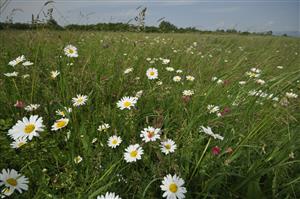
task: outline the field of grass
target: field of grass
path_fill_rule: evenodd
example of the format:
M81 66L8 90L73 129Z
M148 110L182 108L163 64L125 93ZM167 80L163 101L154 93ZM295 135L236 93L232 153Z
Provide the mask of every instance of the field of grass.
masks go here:
M16 189L10 198L71 198L95 198L108 192L114 192L122 198L149 199L162 198L163 192L160 187L163 179L168 174L180 176L184 181L185 197L193 199L202 198L300 198L300 127L299 123L300 117L300 76L300 38L224 35L116 33L56 31L40 30L38 31L0 31L0 67L1 71L0 84L0 148L1 154L0 169L14 169L28 178L28 190L20 194ZM13 139L7 133L20 119L36 115L43 118L44 131L19 148L12 148ZM125 149L131 144L139 144L144 152L141 159L130 163L124 160ZM64 116L70 120L66 127L56 131L50 130L54 122L63 117L56 114L57 109L63 110L65 106L73 109ZM142 130L149 126L161 129L159 140L145 143L140 136ZM135 96L140 90L144 91L133 108L121 110L116 103L125 96ZM161 152L161 142L170 138L178 145L174 152L167 155ZM34 65L24 66L20 63L14 67L7 64L22 54ZM63 49L70 43L78 48L78 57L67 57ZM123 141L117 148L110 148L107 143L109 136L118 135ZM86 95L88 99L86 104L81 106L73 106L72 99L78 94ZM201 126L210 127L215 134L220 134L224 139L217 139L199 130ZM15 106L17 100L24 102L26 106L30 104L40 104L36 110L26 111L21 105ZM158 79L147 79L146 72L148 68L156 68L158 72ZM98 126L106 123L111 127L99 133ZM3 74L18 71L18 77L8 77ZM195 93L190 96L183 96L183 90L191 90ZM51 78L51 70L61 72L56 78ZM208 105L219 106L219 110L208 110ZM173 81L173 76L180 76L181 80L177 82ZM194 81L187 81L187 75L194 76ZM133 68L133 72L123 73L127 68ZM80 155L82 162L73 161ZM175 71L168 71L165 67L172 67Z

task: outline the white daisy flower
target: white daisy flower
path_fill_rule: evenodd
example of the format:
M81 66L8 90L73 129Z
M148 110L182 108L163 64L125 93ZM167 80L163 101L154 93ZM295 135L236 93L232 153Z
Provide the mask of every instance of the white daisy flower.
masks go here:
M211 81L216 81L218 78L214 76L215 77L212 77Z
M245 85L246 83L246 81L239 81L240 86L241 85Z
M27 139L23 138L19 138L15 140L10 144L11 146L11 147L16 149L19 148L27 143Z
M137 92L136 93L135 97L138 98L140 98L142 96L143 92L143 90L141 90Z
M143 150L140 146L139 144L134 144L136 145L129 145L125 150L124 157L125 161L129 163L130 162L136 162L136 161L141 159L141 155L143 154Z
M164 64L165 65L170 63L170 60L168 59L160 59L162 60L162 64Z
M114 193L107 192L105 195L97 196L97 198L95 199L121 199L121 197L120 197Z
M253 67L252 69L251 67L251 71L255 73L261 73L261 70L257 68Z
M259 80L256 80L256 83L261 85L265 84L265 81L261 79L257 79Z
M158 81L155 83L159 86L163 84L163 82L162 81Z
M277 66L278 69L283 69L283 66Z
M173 79L174 82L177 82L181 81L181 77L179 76L174 76Z
M192 90L185 90L182 92L183 96L190 96L194 95L194 91Z
M286 97L289 98L297 98L298 96L298 95L292 92L286 92Z
M81 156L78 155L78 156L74 158L75 165L76 164L78 164L83 160Z
M172 176L169 174L166 176L165 176L162 182L162 185L160 186L162 191L164 191L163 196L164 197L165 197L168 199L181 199L185 198L185 195L183 195L187 192L185 187L183 187L184 183L184 180L176 175Z
M137 102L138 98L136 97L128 97L126 96L124 97L120 100L117 103L117 107L121 109L121 110L125 109L129 109L130 111L131 107L134 107Z
M84 95L78 94L76 97L72 98L73 106L78 106L85 105L87 100L88 100L88 96Z
M4 198L9 196L13 194L14 192L14 190L6 187L2 190L1 191L0 195L2 199L3 198Z
M128 68L124 70L124 74L127 74L133 71L133 68Z
M21 78L25 79L31 76L29 74L25 74L21 76L23 77Z
M158 70L154 68L149 68L146 72L146 74L149 80L150 79L151 80L159 78L158 77Z
M177 147L177 146L173 140L169 139L168 139L165 141L161 142L161 149L162 153L166 154L167 156L169 153L173 153Z
M17 77L18 76L18 72L15 71L11 73L5 73L3 74L7 77Z
M68 125L69 119L65 118L60 118L62 119L56 120L56 122L52 125L52 129L50 130L55 131L56 131L65 127Z
M180 70L176 70L176 73L182 73L184 71Z
M64 49L65 55L69 57L78 57L78 55L77 48L75 46L71 45L67 45Z
M156 128L149 126L148 127L141 131L140 138L141 136L142 140L146 142L146 143L152 141L157 141L155 140L160 139L160 135L161 131L159 128Z
M194 77L190 75L188 75L187 77L186 75L186 80L190 81L194 81L195 77Z
M36 110L41 106L38 104L31 104L29 105L28 105L25 107L24 108L27 112L31 112Z
M34 64L34 63L29 61L25 61L25 63L24 61L22 65L25 66L30 66Z
M221 79L218 79L217 81L217 85L218 83L219 85L224 83L225 82Z
M93 143L97 142L98 139L97 138L93 138L92 142L90 143L95 144Z
M67 113L68 113L68 114L72 112L72 108L66 107L64 107L64 110L59 110L61 109L56 110L56 114L63 117L66 117Z
M208 105L207 108L210 114L211 113L215 113L219 111L219 106L212 105Z
M19 120L8 132L8 134L15 140L19 139L17 138L22 138L32 140L33 137L35 136L39 136L39 132L42 132L44 127L43 123L43 119L37 115L31 115L29 119L25 117L21 120L23 121Z
M246 75L250 77L251 78L257 78L261 75L259 73L249 72L250 71L246 72Z
M215 139L223 140L225 138L221 136L221 135L213 133L210 127L206 127L206 128L203 126L200 127L200 132L204 132L206 134L211 136Z
M110 128L110 125L106 123L105 123L101 125L100 124L97 130L100 131L100 132L105 131Z
M24 189L24 191L28 190L28 178L18 173L16 170L12 169L3 169L1 174L0 172L0 186L4 185L5 187L9 188L12 193L15 189L16 190L20 193L22 193Z
M117 136L116 135L109 137L109 138L107 142L108 146L112 148L115 148L121 144L122 140L120 136Z
M172 67L166 67L165 69L170 72L174 71L175 69Z
M50 72L51 76L52 79L56 79L57 76L60 75L60 72L56 70L54 71L52 71Z

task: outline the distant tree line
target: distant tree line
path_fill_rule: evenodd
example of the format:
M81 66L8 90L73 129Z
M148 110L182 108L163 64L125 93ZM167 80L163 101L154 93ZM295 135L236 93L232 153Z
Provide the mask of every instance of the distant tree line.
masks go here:
M272 35L272 31L263 32L259 33L254 33L246 31L240 31L233 29L218 29L215 31L200 30L194 27L180 28L177 27L173 24L167 21L161 21L158 27L154 26L146 26L141 30L139 25L135 25L127 23L103 23L83 25L73 24L68 25L63 27L58 24L55 19L52 18L45 23L0 23L0 30L8 29L29 30L42 29L40 28L59 30L74 30L97 31L103 31L122 32L126 31L127 32L138 32L161 33L187 33L191 32L210 33L215 33L213 32L222 33L238 34L245 35Z

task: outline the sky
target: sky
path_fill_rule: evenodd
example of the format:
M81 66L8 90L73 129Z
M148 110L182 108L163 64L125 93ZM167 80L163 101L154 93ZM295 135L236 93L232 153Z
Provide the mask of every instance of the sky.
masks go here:
M127 22L138 14L138 10L136 8L140 6L147 7L146 18L146 25L159 26L157 20L163 17L168 21L174 24L178 27L195 27L202 30L228 29L233 28L243 31L258 32L271 30L275 32L300 32L299 17L300 19L300 0L160 0L162 1L154 0L56 0L55 3L48 4L44 9L45 13L48 8L54 8L54 17L60 25L75 24L91 24L103 22ZM41 9L46 1L40 0L11 0L5 9L0 15L1 21L5 21L6 17L10 15L11 11L15 8L22 9L14 13L13 18L15 22L30 22L32 14L37 14Z

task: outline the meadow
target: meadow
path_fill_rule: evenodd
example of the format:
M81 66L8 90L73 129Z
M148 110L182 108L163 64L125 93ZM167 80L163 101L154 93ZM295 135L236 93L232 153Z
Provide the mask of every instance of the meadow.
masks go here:
M0 86L0 149L1 153L0 168L0 187L2 195L14 198L97 198L111 191L123 199L130 198L141 199L174 198L300 198L300 133L300 101L298 96L300 92L300 38L266 36L246 36L214 34L158 34L39 30L35 31L18 31L6 30L0 32ZM19 174L9 180L5 174L13 169Z

